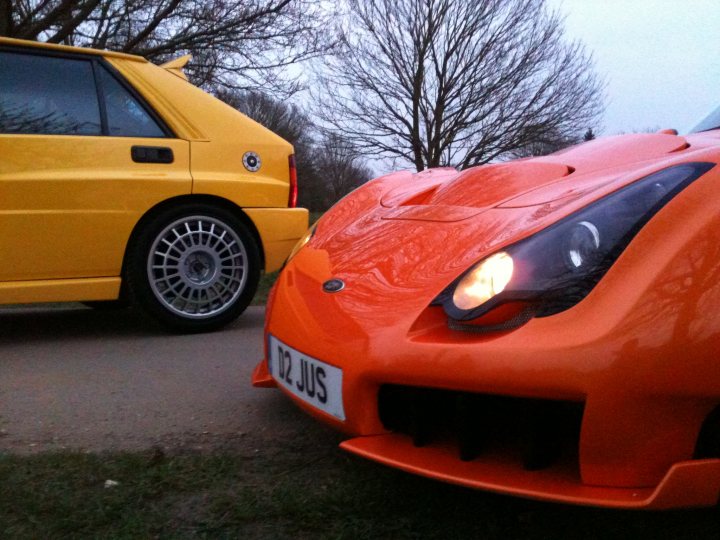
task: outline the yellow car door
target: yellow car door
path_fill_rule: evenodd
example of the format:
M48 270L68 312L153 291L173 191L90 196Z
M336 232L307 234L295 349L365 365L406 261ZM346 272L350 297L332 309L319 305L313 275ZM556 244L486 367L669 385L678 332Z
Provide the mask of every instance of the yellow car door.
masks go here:
M127 243L134 226L147 210L163 200L192 192L188 141L178 139L144 101L102 57L0 46L0 262L0 282L66 279L119 276Z

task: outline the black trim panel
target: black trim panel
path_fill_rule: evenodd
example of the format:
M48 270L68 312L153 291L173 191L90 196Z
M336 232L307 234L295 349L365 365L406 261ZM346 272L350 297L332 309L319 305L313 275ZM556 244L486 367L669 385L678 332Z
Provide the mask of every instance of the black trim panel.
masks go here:
M136 146L131 147L131 156L133 161L137 163L153 163L168 164L173 163L174 159L173 149L167 147L145 146Z

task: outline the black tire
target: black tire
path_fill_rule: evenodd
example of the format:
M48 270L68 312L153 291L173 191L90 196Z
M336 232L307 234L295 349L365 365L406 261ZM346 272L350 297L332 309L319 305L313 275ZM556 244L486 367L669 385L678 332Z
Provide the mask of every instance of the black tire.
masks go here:
M180 205L164 210L144 224L129 248L124 275L130 299L167 328L175 332L192 333L212 331L221 328L237 318L248 306L257 289L261 266L258 246L246 225L233 213L223 208L203 203L192 203Z

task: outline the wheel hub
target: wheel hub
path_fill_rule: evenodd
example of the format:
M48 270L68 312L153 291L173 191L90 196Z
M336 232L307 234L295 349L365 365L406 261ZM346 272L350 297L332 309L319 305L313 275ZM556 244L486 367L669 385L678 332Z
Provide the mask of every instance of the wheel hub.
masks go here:
M190 283L198 285L206 285L212 282L215 276L218 265L215 259L211 254L204 251L194 251L187 256L184 262L184 268L185 276Z

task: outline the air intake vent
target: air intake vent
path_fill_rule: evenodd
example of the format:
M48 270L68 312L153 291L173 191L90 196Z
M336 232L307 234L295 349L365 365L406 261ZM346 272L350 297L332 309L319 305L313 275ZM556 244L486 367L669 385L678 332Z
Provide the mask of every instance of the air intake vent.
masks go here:
M414 444L419 447L435 444L456 444L458 459L466 461L482 458L483 453L501 451L517 454L526 470L538 470L548 467L561 460L577 461L580 428L584 404L573 402L516 398L393 385L384 385L379 392L379 411L381 420L386 428L412 437Z

